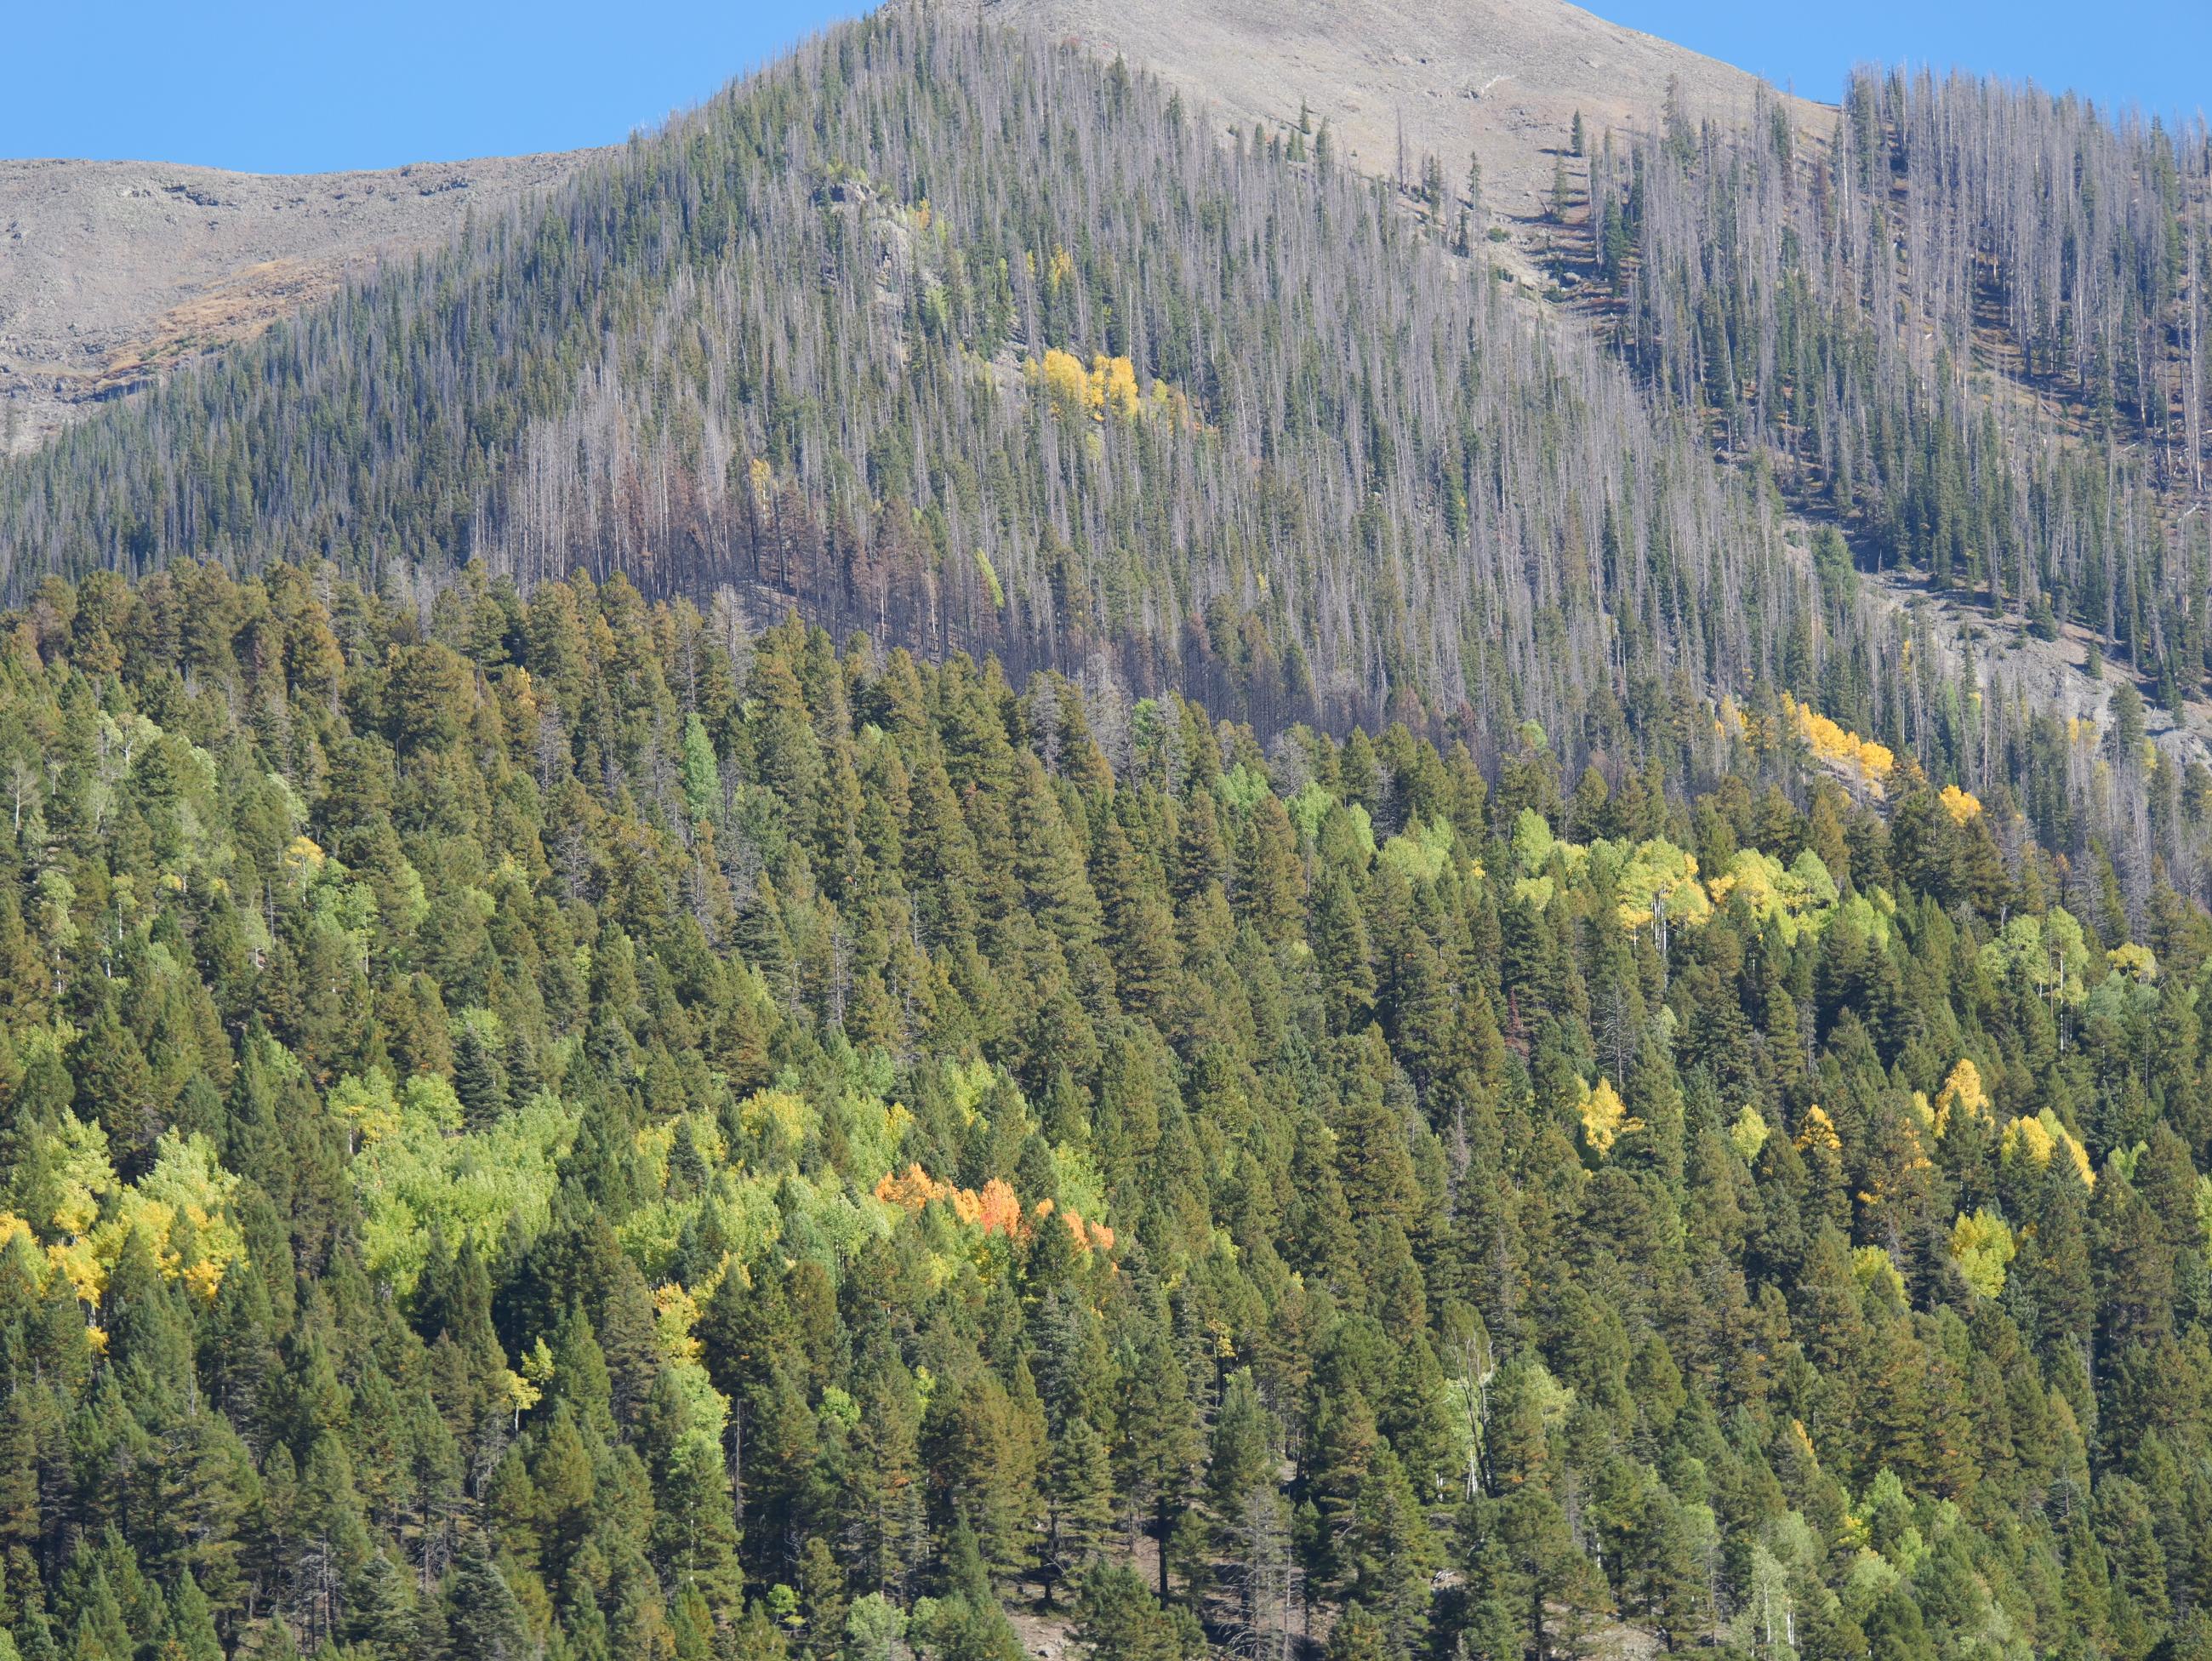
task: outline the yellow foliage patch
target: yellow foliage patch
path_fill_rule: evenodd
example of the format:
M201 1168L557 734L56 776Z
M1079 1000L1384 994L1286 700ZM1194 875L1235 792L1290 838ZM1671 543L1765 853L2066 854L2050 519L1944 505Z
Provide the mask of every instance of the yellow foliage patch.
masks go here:
M1996 1119L1978 1069L1971 1059L1962 1058L1948 1077L1936 1098L1932 1127L1939 1140L1947 1134L1955 1116L1971 1116L1994 1129Z
M803 1097L789 1091L769 1090L757 1092L739 1104L739 1119L748 1134L757 1136L771 1128L781 1137L793 1145L805 1139L819 1119L817 1111Z
M1755 1159L1765 1143L1771 1131L1764 1117L1753 1105L1747 1104L1728 1133L1731 1143L1747 1162Z
M1951 1236L1951 1250L1963 1277L1982 1297L1995 1298L2003 1291L2007 1267L2016 1254L2016 1243L2013 1231L2001 1214L1984 1207L1972 1214L1961 1214L1956 1219Z
M1605 1158L1621 1135L1644 1129L1640 1119L1629 1115L1621 1098L1609 1080L1601 1076L1594 1088L1585 1085L1577 1107L1587 1143L1600 1158Z
M1024 368L1032 383L1041 387L1054 413L1062 419L1103 421L1109 414L1127 422L1142 413L1145 398L1136 379L1132 361L1126 356L1095 356L1088 370L1075 355L1056 349L1048 349L1042 360L1030 359ZM1165 393L1164 386L1156 385L1156 396Z
M63 1275L81 1302L95 1305L103 1293L110 1274L134 1232L147 1239L161 1274L181 1282L202 1300L211 1303L229 1266L245 1256L244 1237L228 1207L239 1178L222 1167L208 1139L170 1130L159 1138L154 1167L135 1184L120 1183L109 1160L105 1131L65 1110L48 1150L57 1202L50 1224L63 1238L44 1250L48 1272ZM25 1220L0 1213L0 1250L17 1232L31 1232Z
M2130 942L2110 950L2107 954L2108 962L2115 972L2127 975L2142 983L2148 983L2156 979L2157 967L2155 957L2149 948L2138 943Z
M933 1177L917 1163L909 1165L904 1173L888 1173L878 1182L873 1191L878 1201L917 1215L933 1202L945 1204L961 1225L978 1230L986 1238L997 1234L1016 1241L1030 1238L1033 1226L1056 1214L1051 1200L1040 1201L1033 1212L1025 1212L1014 1189L1001 1178L990 1178L980 1190L957 1187ZM1081 1250L1111 1250L1116 1238L1111 1227L1086 1220L1078 1211L1069 1208L1056 1211Z
M2054 1157L2063 1150L2070 1160L2086 1186L2094 1187L2095 1177L2085 1147L2069 1132L2048 1107L2034 1117L2017 1117L2006 1128L2000 1146L2000 1158L2008 1162L2024 1159L2040 1169L2048 1169Z
M1905 1292L1903 1276L1886 1248L1869 1244L1856 1248L1852 1253L1852 1267L1855 1277L1863 1287L1881 1285L1894 1297L1901 1299Z
M1895 770L1895 757L1888 748L1848 730L1785 692L1782 700L1784 717L1807 744L1818 761L1856 775L1877 794Z
M1840 1139L1831 1118L1820 1106L1815 1104L1809 1109L1793 1144L1801 1153L1820 1146L1839 1154L1842 1151Z
M1638 845L1623 862L1616 879L1618 921L1626 931L1654 926L1656 916L1663 915L1670 926L1703 924L1711 915L1712 902L1699 880L1696 856L1664 840L1653 839Z
M295 836L286 848L283 857L286 870L295 882L305 881L323 869L328 861L324 849L311 838L303 834Z
M1945 811L1955 823L1962 825L1981 814L1983 806L1973 794L1962 790L1955 785L1946 785L1940 794L1939 800Z
M671 1363L696 1362L703 1353L702 1346L693 1332L701 1311L694 1295L680 1283L671 1281L656 1288L653 1294L656 1319L656 1337L663 1354Z
M931 1202L948 1199L952 1192L951 1186L933 1180L918 1163L911 1164L904 1174L889 1173L878 1181L874 1190L875 1198L886 1204L896 1206L916 1214Z

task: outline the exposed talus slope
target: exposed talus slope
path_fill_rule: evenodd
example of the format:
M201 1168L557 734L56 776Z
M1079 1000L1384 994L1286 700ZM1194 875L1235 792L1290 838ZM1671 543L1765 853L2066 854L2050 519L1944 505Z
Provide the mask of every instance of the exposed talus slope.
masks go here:
M422 164L389 170L294 176L258 175L161 163L48 160L0 161L0 451L28 447L101 401L140 389L171 368L258 332L276 319L331 296L345 280L385 258L442 243L471 213L497 212L526 192L559 184L588 158L580 153Z

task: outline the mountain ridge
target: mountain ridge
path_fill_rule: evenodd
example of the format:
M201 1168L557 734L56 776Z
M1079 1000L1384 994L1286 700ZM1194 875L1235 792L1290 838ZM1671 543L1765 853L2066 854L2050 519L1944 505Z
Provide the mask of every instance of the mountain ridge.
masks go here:
M1403 182L1414 182L1425 155L1436 155L1453 191L1466 180L1470 148L1481 159L1487 205L1511 217L1540 216L1553 179L1555 152L1567 146L1578 113L1593 142L1607 127L1645 128L1657 121L1670 92L1702 114L1747 117L1765 85L1757 75L1557 0L1474 0L1445 7L1426 0L1234 0L1190 10L1153 0L984 0L982 15L1080 43L1103 58L1121 53L1244 122L1294 120L1303 101L1316 125L1326 118L1345 151L1364 172L1396 177L1401 125L1407 150ZM1831 107L1775 94L1801 126L1832 120Z
M199 360L329 295L380 260L435 245L459 228L470 211L491 211L570 177L601 151L417 163L389 169L295 175L256 174L167 162L48 159L0 160L0 453L31 447L97 405L141 389L180 363Z
M261 174L164 161L33 158L0 160L0 453L31 449L83 414L325 298L382 259L433 246L458 229L469 210L489 210L560 183L605 153L605 148L308 174ZM1185 17L1164 6L1102 5L1096 0L986 0L983 17L1079 41L1105 57L1121 52L1240 121L1289 122L1301 98L1362 171L1389 176L1401 124L1412 171L1433 154L1455 192L1465 180L1469 149L1481 157L1488 205L1510 218L1537 217L1577 113L1597 131L1655 120L1670 85L1703 113L1748 113L1762 83L1748 72L1555 0L1489 0L1449 13L1390 0L1336 0L1265 9L1242 0ZM1238 49L1271 32L1289 44L1273 57ZM1790 100L1803 121L1826 106ZM1418 52L1388 44L1428 37ZM1521 250L1508 246L1498 255L1518 266Z

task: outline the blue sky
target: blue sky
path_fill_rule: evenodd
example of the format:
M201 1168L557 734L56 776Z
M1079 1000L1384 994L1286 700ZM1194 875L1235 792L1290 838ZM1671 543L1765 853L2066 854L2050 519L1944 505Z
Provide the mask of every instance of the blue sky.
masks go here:
M0 155L81 155L171 160L264 171L308 171L607 143L694 102L794 38L860 8L854 0L643 0L630 4L397 0L275 3L270 0L19 0L7 27L8 88L0 99ZM1599 13L1738 64L1814 97L1832 98L1850 64L1873 58L1971 67L2077 88L2103 101L2133 100L2158 113L2212 111L2212 0L1594 0Z
M2212 0L1580 0L1600 15L1729 61L1809 97L1833 100L1851 65L1868 61L1924 63L1940 70L1958 67L2079 91L2105 104L2137 102L2151 113L2189 117L2212 111Z
M731 78L825 23L866 9L866 0L13 0L0 46L0 156L62 155L176 161L255 171L304 172L567 149L615 142L711 94Z

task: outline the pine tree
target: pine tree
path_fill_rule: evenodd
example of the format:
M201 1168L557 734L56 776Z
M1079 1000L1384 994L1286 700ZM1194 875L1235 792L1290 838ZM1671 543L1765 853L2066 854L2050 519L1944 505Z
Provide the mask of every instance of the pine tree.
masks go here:
M470 1129L482 1131L495 1125L507 1111L508 1102L506 1080L495 1044L489 1041L479 1020L465 1018L459 1024L459 1032L453 1046L453 1089L464 1106Z
M1097 861L1097 880L1114 968L1118 1001L1130 1013L1158 1016L1165 1011L1175 989L1179 956L1173 913L1160 891L1157 873L1139 860L1119 820L1109 818L1100 838Z
M1350 885L1342 873L1332 873L1316 884L1312 928L1313 948L1333 1031L1353 1032L1364 1025L1373 1008L1376 984L1365 922Z
M477 1535L465 1536L447 1581L444 1603L445 1621L451 1652L495 1661L523 1661L535 1653L520 1606Z
M1078 1601L1075 1642L1091 1661L1191 1661L1204 1652L1204 1640L1194 1618L1186 1611L1164 1609L1132 1569L1094 1562L1082 1581Z
M1043 1598L1049 1606L1055 1585L1075 1581L1102 1549L1112 1528L1113 1481L1108 1443L1087 1418L1078 1415L1064 1422L1049 1443L1045 1478L1045 1535L1041 1554Z
M1350 1594L1378 1625L1385 1655L1407 1658L1419 1653L1427 1632L1430 1582L1441 1561L1419 1504L1392 1448L1382 1446L1358 1488L1341 1554L1350 1573Z
M1117 1453L1123 1493L1133 1509L1148 1509L1157 1557L1157 1594L1164 1603L1170 1587L1170 1537L1172 1521L1182 1504L1203 1456L1198 1421L1187 1377L1162 1320L1145 1317L1121 1366L1121 1394L1118 1414L1122 1440Z
M799 1554L797 1588L800 1607L806 1622L805 1652L811 1656L825 1657L837 1653L847 1631L848 1601L845 1578L830 1548L818 1535L808 1537Z
M181 1661L222 1661L223 1651L217 1635L212 1607L188 1570L181 1578L170 1600L165 1651L172 1646Z
M1206 1478L1206 1495L1227 1564L1221 1574L1237 1603L1238 1646L1256 1654L1266 1647L1271 1622L1278 1631L1286 1627L1293 1591L1291 1577L1291 1518L1279 1485L1280 1426L1267 1410L1249 1368L1231 1378L1213 1426Z

